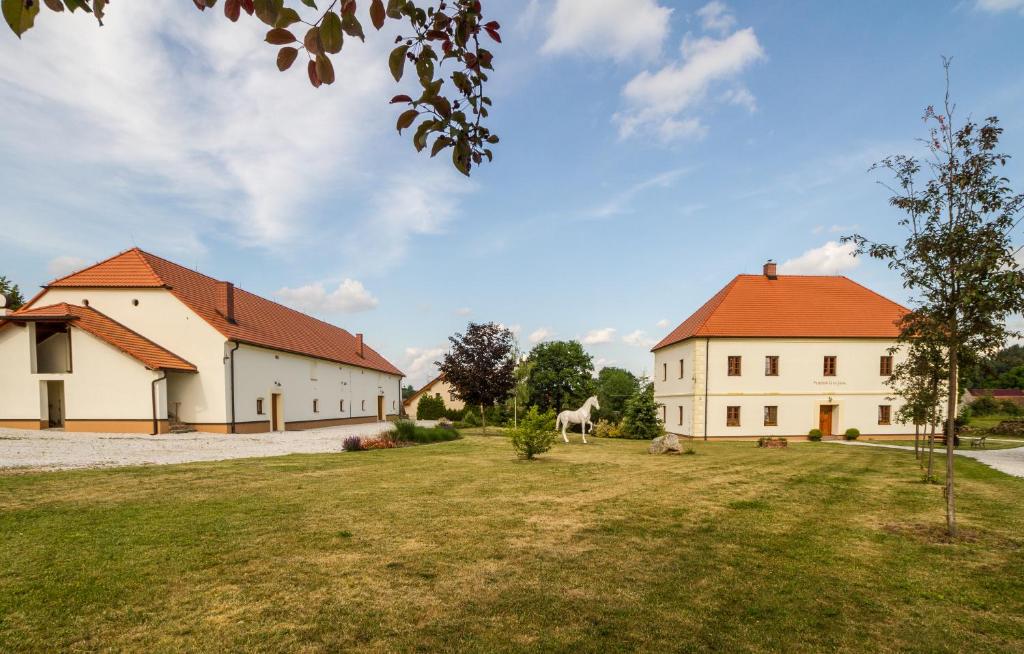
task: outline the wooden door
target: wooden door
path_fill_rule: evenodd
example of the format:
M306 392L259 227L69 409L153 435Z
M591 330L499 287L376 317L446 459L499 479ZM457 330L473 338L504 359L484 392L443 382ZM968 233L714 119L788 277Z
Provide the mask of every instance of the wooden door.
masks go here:
M271 431L283 431L284 427L282 418L281 395L274 393L271 398Z
M819 429L824 437L832 436L832 421L834 405L821 405L819 411Z
M377 408L378 420L382 422L385 418L384 409L384 396L377 396Z

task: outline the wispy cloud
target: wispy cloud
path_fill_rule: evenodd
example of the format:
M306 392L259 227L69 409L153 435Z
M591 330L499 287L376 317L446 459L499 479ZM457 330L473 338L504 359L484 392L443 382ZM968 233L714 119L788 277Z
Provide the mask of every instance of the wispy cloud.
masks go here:
M840 244L836 241L829 241L820 247L808 250L799 256L785 261L779 265L779 272L786 274L807 274L830 275L837 274L857 267L861 260L853 256L855 248L853 243Z
M623 336L622 341L628 345L636 347L650 347L657 343L657 339L649 337L644 330L636 330Z
M56 257L49 262L47 266L47 271L51 278L57 278L63 276L87 266L87 261L79 257L66 255Z
M621 61L638 57L650 59L658 55L669 30L669 20L672 10L652 0L555 0L554 8L550 11L547 23L548 36L541 50L547 54L580 53L595 57L610 58Z
M455 315L460 316L468 316L472 314L472 309L468 307L462 307L455 310Z
M1018 11L1024 14L1024 0L976 0L975 6L981 10L993 13L1000 13L1010 11Z
M359 281L346 278L333 291L328 291L323 284L318 282L295 288L281 288L274 294L286 304L309 313L335 312L354 313L375 309L380 302Z
M662 319L655 323L655 327L662 328L666 328L670 326L670 323L668 319Z
M418 388L438 375L438 370L435 362L440 360L448 350L442 346L424 348L412 347L406 348L402 368L408 377L408 382Z
M734 81L753 64L766 56L753 28L748 27L720 37L685 35L680 50L681 58L653 72L643 71L627 83L622 93L628 107L614 116L621 138L628 138L641 133L654 135L666 142L689 138L702 138L708 130L695 113L713 85ZM742 105L752 111L756 104L753 95L744 87L736 85L721 96L725 102ZM719 12L711 21L716 31L728 21Z
M618 193L604 203L587 212L588 216L598 218L606 218L616 215L633 212L632 203L640 194L653 189L665 189L673 187L679 179L694 170L690 167L669 170L635 184Z
M593 345L610 343L614 338L616 331L614 328L607 327L591 330L581 338L581 343L585 345Z
M528 339L531 344L537 344L544 341L549 340L554 337L555 333L553 330L547 327L540 327L529 334Z
M736 23L736 19L733 13L724 3L719 0L714 0L697 10L696 14L701 21L703 29L707 31L713 31L724 33L732 29Z

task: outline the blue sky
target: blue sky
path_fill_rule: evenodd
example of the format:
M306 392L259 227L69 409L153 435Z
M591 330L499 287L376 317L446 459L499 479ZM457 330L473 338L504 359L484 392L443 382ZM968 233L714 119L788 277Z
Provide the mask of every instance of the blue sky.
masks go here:
M649 347L737 273L757 272L765 259L776 258L788 272L845 274L899 301L906 300L898 279L877 263L849 259L836 241L854 230L879 239L895 238L895 216L868 166L887 154L915 152L924 106L940 102L943 86L940 55L953 56L953 89L961 116L999 115L1005 128L1005 150L1018 156L1006 173L1024 188L1024 0L984 0L955 3L673 2L666 0L489 0L485 7L504 27L492 78L493 128L503 137L494 162L465 180L443 161L418 156L394 130L395 110L385 102L397 91L385 68L390 37L374 34L364 46L346 43L334 87L310 88L299 70L278 74L255 19L234 25L171 0L113 6L102 30L83 15L44 15L22 41L0 33L0 149L1 227L0 271L30 292L54 276L136 245L359 332L421 384L444 349L447 337L470 321L494 320L516 328L524 350L545 338L581 338L600 365L622 365L641 373L652 365Z

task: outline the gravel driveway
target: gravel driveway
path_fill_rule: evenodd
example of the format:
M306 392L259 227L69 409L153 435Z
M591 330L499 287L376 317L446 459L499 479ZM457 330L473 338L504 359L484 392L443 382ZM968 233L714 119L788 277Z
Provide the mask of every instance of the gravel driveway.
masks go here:
M297 453L339 452L346 437L356 435L367 437L376 435L392 428L390 423L360 424L301 431L244 435L229 435L205 433L172 434L155 436L131 434L93 433L67 433L59 431L20 430L0 428L0 468L30 468L50 470L81 468L178 463L275 456Z
M984 450L955 450L957 455L974 459L987 465L997 470L1013 476L1024 477L1024 447L1017 448ZM838 444L860 446L879 447L913 451L913 448L876 443L855 441L830 441ZM945 451L942 448L943 456Z

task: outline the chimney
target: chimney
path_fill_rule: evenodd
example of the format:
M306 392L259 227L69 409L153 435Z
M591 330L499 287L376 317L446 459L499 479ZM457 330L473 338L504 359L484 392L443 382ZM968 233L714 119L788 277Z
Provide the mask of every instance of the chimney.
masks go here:
M232 282L222 281L218 283L217 310L225 317L229 323L235 324L234 303L234 286Z
M356 343L357 355L362 358L364 355L364 341L362 333L356 333Z
M777 279L777 265L775 261L770 259L764 264L763 268L763 272L764 276L770 280L774 280Z

